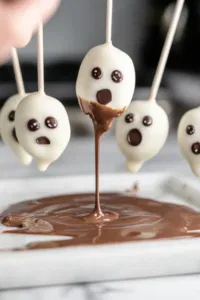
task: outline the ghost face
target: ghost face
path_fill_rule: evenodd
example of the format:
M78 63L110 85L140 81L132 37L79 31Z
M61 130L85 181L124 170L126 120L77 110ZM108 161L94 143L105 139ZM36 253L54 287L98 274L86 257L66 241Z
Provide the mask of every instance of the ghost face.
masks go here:
M183 116L179 124L178 131L178 141L180 149L183 155L190 165L191 168L193 172L196 176L200 177L200 108L196 108L189 111Z
M105 105L113 109L124 109L129 105L133 95L135 87L135 71L133 63L130 57L125 53L109 44L104 44L94 48L88 52L81 65L78 76L76 87L76 91L78 99L84 100L89 102L98 103L102 105Z
M22 96L17 94L9 98L5 103L0 113L0 121L1 135L3 140L7 145L11 147L11 148L17 155L20 159L23 164L27 165L31 163L32 159L32 157L23 149L19 143L16 135L15 124L15 112L19 103L23 99Z
M57 100L44 94L35 93L23 99L23 100L18 107L16 113L16 131L20 144L23 145L24 149L38 161L38 168L42 171L46 170L48 166L60 156L68 144L70 137L70 126L67 113L62 104Z
M120 149L125 156L127 161L127 165L128 169L132 172L136 172L140 169L144 162L152 158L160 151L164 144L168 135L169 127L169 123L168 118L164 110L154 101L134 101L129 107L125 113L118 119L116 129L116 138Z

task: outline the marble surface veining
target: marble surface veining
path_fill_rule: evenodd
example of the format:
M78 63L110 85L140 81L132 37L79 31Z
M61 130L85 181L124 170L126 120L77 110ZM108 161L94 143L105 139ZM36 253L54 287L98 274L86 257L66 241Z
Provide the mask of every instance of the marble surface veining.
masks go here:
M3 300L46 300L115 300L124 300L122 299L131 300L175 300L177 299L186 300L190 299L195 300L199 300L200 288L199 283L200 275L194 275L190 276L185 276L161 278L137 280L133 280L116 282L109 282L89 284L82 284L59 286L36 288L13 290L5 290L0 292L0 299Z

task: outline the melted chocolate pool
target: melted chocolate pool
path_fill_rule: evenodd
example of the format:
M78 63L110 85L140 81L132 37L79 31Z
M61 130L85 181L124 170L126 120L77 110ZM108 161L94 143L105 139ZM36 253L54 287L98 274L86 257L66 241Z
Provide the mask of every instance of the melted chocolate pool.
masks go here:
M54 235L69 236L73 238L59 241L37 242L28 244L25 249L53 248L77 245L88 245L137 241L172 238L183 238L200 237L200 214L193 210L184 206L159 202L148 199L137 198L132 194L128 193L124 194L109 193L101 194L101 202L102 208L105 214L115 212L119 217L110 222L102 222L90 223L86 217L90 214L94 206L95 198L95 194L68 195L36 200L23 202L13 205L0 216L2 223L7 226L17 228L11 233L37 234Z

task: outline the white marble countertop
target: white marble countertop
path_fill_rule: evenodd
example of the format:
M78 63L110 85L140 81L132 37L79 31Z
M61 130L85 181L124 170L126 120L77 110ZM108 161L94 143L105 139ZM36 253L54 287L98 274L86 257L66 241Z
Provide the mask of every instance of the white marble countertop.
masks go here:
M5 290L0 292L0 299L3 300L46 300L115 300L158 300L175 300L179 299L184 300L199 300L200 288L199 282L200 278L200 275L192 275L190 276L183 276L159 278L113 282L108 282L88 284L81 284L61 286L34 288L19 290Z
M150 299L155 300L160 299L165 300L172 299L187 299L198 300L200 291L199 281L200 275L186 276L127 281L72 285L49 287L34 288L19 290L0 290L0 300L9 300L13 299L18 300L31 300L35 299L40 300L46 299L51 300L80 300L84 299L93 300L115 299L138 300ZM72 140L63 156L54 164L52 165L46 173L40 173L36 168L35 163L29 167L22 166L12 152L4 145L0 143L0 178L14 178L48 176L60 176L80 174L91 174L94 170L94 155L93 138L89 139L82 139ZM182 174L191 175L191 172L181 156L176 141L176 136L172 134L168 140L167 144L158 156L144 166L143 171L168 171L177 172ZM105 136L102 140L101 159L101 172L106 173L125 172L123 157L119 151L113 138L109 136Z

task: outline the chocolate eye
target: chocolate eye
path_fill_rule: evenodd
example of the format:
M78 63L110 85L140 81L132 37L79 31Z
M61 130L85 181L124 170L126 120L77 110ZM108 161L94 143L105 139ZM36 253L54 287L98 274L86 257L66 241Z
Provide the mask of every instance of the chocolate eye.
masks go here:
M130 123L133 122L134 118L134 115L131 113L127 114L125 117L125 121L126 123Z
M117 70L114 70L111 75L112 80L116 83L120 83L123 79L123 73L122 75L121 71Z
M14 110L10 112L8 116L9 121L13 122L15 119L15 111Z
M30 119L27 124L27 126L28 130L33 132L39 130L40 129L40 125L38 121L35 119Z
M153 123L153 119L149 116L145 116L143 119L143 125L149 127L147 126L151 126Z
M58 124L57 120L53 117L47 117L45 120L45 124L48 128L53 129L55 129L58 125Z
M188 125L186 129L186 133L189 135L193 135L195 132L195 127L192 125Z
M94 79L98 80L98 79L102 78L103 75L101 69L98 67L97 67L93 69L91 73L91 75Z

